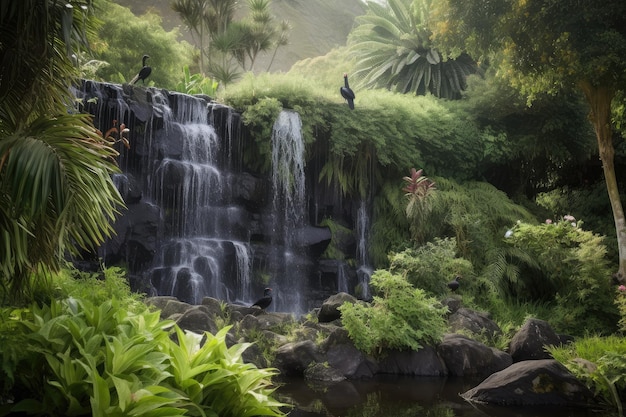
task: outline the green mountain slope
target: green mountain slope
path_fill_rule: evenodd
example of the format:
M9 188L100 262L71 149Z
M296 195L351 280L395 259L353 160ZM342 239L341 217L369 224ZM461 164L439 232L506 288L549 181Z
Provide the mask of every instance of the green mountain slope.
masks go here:
M365 3L361 0L272 0L272 9L277 21L288 20L292 26L289 45L279 49L270 69L272 72L289 70L294 63L302 59L324 55L334 47L345 45L349 33L353 26L355 17L365 13ZM175 27L180 27L183 38L193 44L193 39L179 17L170 7L171 0L114 0L119 4L129 8L138 16L149 10L162 16L164 29L170 30ZM271 51L259 58L255 66L255 72L266 71L270 62L272 53ZM245 16L246 10L245 1L241 1L241 14Z

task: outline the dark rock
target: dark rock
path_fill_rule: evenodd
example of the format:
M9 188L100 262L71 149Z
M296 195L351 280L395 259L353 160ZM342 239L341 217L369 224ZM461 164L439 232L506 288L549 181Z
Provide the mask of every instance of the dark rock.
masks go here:
M161 317L168 320L172 316L176 314L182 314L192 306L177 299L169 299L161 309ZM158 297L161 298L170 298L168 297Z
M278 348L275 353L274 367L280 370L283 375L290 376L302 376L304 372L312 363L323 362L322 357L318 348L313 341L302 341L304 342L288 343Z
M458 308L457 311L450 315L448 320L450 328L452 332L457 332L461 330L466 330L472 333L486 336L491 339L503 333L497 324L489 318L487 314L469 309L465 308Z
M461 307L462 303L461 299L458 297L448 297L442 301L442 305L448 307L449 315L456 313Z
M357 299L353 296L343 292L335 294L326 299L322 305L318 314L318 321L321 323L327 323L341 318L341 313L338 309L343 303L347 302L352 303L356 303Z
M379 370L377 363L355 347L347 332L344 328L338 328L332 332L322 344L321 349L325 356L327 363L347 378L368 378L374 376Z
M262 349L258 345L253 343L242 353L242 358L245 363L251 363L260 368L265 368L269 367L269 363L263 353Z
M435 348L427 346L417 351L406 350L402 351L396 350L386 351L383 358L378 361L380 373L385 373L401 375L428 376L446 376L448 372L445 363L439 356Z
M562 365L556 361L548 359L544 360L522 361L490 376L476 387L462 394L463 398L470 402L491 404L505 406L588 406L594 404L593 394Z
M490 347L459 334L447 334L437 348L438 353L446 365L449 375L454 376L472 376L484 378L493 373L506 368L511 365L512 361L511 357L506 353Z
M561 340L549 324L545 321L537 319L528 319L511 340L509 346L509 350L514 362L518 362L527 360L550 359L551 355L544 348L551 345L557 346L561 344Z
M216 317L224 318L222 307L222 303L218 300L214 298L210 297L204 297L202 300L201 305L205 306L209 310L210 314Z
M190 331L201 334L208 331L213 334L217 333L218 329L213 317L209 313L205 306L191 306L175 321L181 329Z
M329 383L334 383L342 381L346 379L342 374L332 367L328 365L321 363L316 363L304 370L304 376L307 380L312 381L324 382Z

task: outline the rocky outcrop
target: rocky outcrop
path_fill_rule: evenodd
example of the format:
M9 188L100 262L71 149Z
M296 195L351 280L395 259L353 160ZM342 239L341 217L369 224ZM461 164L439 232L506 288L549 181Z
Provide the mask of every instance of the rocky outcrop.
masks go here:
M537 319L528 319L511 340L509 347L509 351L514 362L529 360L551 359L551 355L546 351L546 347L551 346L557 346L561 344L561 340L549 324L545 321Z
M379 373L402 375L423 376L429 376L436 377L448 375L448 369L444 361L433 346L427 346L417 351L400 350L387 351L378 363Z
M592 393L562 365L556 361L548 359L544 360L521 361L499 372L493 374L476 387L462 394L463 398L470 402L509 406L538 406L542 405L573 406L588 406L595 403Z
M161 316L174 321L184 329L200 333L207 331L212 333L225 324L232 325L226 343L251 342L251 346L243 354L244 360L260 367L275 367L285 376L300 376L315 384L337 384L346 379L350 380L368 378L383 374L437 377L452 376L479 378L485 381L462 395L469 402L505 405L588 405L593 403L593 394L564 367L554 360L544 359L519 361L514 364L510 354L485 345L462 334L446 334L441 342L434 346L426 346L417 351L403 350L385 350L374 356L368 355L357 349L338 319L340 301L356 302L355 298L345 294L338 294L327 299L316 314L331 322L322 323L303 318L298 322L292 314L267 312L261 309L233 304L227 304L206 296L199 306L182 302L173 297L154 297L147 300L148 304L161 310ZM536 357L550 340L560 340L545 322L530 319L514 338L529 356ZM491 329L487 316L459 307L453 316L468 318L465 323L480 323L480 329ZM537 343L531 344L533 338L538 338Z
M460 307L450 315L448 320L451 332L465 331L474 334L483 336L491 340L502 334L500 327L492 320L489 317L487 313L480 312L466 308Z
M467 376L484 378L495 372L505 369L512 364L512 359L509 354L487 346L481 343L459 334L447 334L437 348L437 351L443 360L450 375L455 376Z

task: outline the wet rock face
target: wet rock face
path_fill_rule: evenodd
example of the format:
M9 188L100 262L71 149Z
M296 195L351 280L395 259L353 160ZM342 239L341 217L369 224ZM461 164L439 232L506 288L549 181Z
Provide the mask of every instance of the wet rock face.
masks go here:
M533 360L518 362L507 368L490 376L476 387L462 394L463 398L470 402L509 406L534 406L547 405L570 406L589 406L596 403L590 390L572 375L564 366L554 360Z

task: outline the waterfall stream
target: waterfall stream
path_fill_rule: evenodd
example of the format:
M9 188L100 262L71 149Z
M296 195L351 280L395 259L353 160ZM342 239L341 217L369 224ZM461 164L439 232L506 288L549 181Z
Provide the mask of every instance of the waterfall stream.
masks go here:
M304 143L301 133L301 121L298 113L282 110L275 122L272 135L272 184L271 243L272 253L270 267L270 279L277 284L274 293L277 298L275 305L281 311L304 312L302 293L307 272L302 261L303 253L296 243L298 235L305 225L306 201L305 180Z

